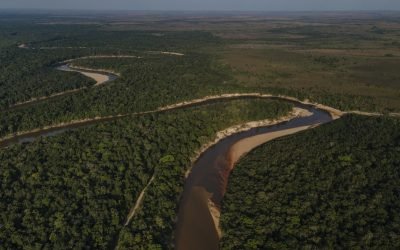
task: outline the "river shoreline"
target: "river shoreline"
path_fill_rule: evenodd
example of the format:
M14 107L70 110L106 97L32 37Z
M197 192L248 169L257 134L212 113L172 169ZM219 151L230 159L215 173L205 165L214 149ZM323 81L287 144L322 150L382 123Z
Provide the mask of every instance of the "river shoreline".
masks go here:
M78 125L83 125L86 123L100 122L104 120L113 119L124 117L131 115L140 115L152 113L163 112L202 104L213 101L220 101L233 99L250 98L261 98L282 100L314 107L325 111L329 113L333 119L337 119L344 115L354 113L362 115L381 116L384 114L354 111L344 112L328 106L316 103L305 101L301 101L295 98L286 96L257 93L234 93L230 94L213 95L191 100L192 101L186 101L160 107L154 110L140 112L121 114L106 116L98 116L91 118L78 119L66 122L62 122L57 124L49 125L43 127L30 130L22 131L7 135L1 138L0 139L0 148L5 146L1 146L5 141L22 136L28 136L33 133L46 132L46 130L61 128L61 129ZM395 113L391 113L390 116L400 116L400 114Z
M302 119L306 122L313 122L307 118L315 115L309 110L319 110L312 107L307 108L295 107L287 116L271 119L250 122L240 125L231 127L217 133L214 140L202 146L192 159L191 167L187 171L184 192L181 198L175 236L176 249L218 249L218 243L222 232L219 227L220 203L225 192L228 178L231 168L226 156L229 152L230 144L241 138L246 138L254 135L267 133L269 134L268 130L274 127L278 128L283 124L290 124L291 121ZM333 120L331 116L326 113L326 119L320 122ZM264 128L266 132L262 130L258 131L259 128ZM323 113L326 111L317 111Z
M309 113L305 112L306 110L294 107L291 112L285 116L279 117L275 119L268 119L256 121L248 122L243 124L232 126L216 133L214 140L207 143L202 146L195 154L191 159L191 166L195 163L198 158L206 151L213 146L218 143L222 140L234 134L250 130L250 129L259 127L270 126L274 125L288 121L297 117L304 117L309 115ZM189 176L193 168L191 167L185 172L185 179Z
M83 67L72 64L74 63L69 63L68 66L71 70L68 70L74 72L78 72L82 74L93 73L97 72L97 74L110 75L114 75L118 77L121 77L121 74L117 72L107 69L96 69L87 67ZM97 85L99 85L98 83Z
M112 75L119 76L119 74L109 71L105 71L101 69L97 70L95 69L85 68L81 68L77 67L72 64L67 64L56 68L59 70L67 72L77 72L81 74L94 80L95 80L96 84L92 86L98 86L110 81L112 77L110 76Z
M95 84L91 86L87 86L75 89L68 90L61 92L55 93L48 96L36 97L24 102L19 102L12 105L5 111L11 110L25 106L34 104L35 103L62 96L75 93L92 87L96 87L115 80L118 77L120 77L120 74L115 72L100 69L100 70L88 68L81 68L69 65L70 64L63 64L55 69L67 72L77 72L81 74L94 80Z
M234 167L239 160L244 157L253 150L258 147L266 143L275 139L293 134L316 127L317 125L307 125L309 126L304 126L291 129L283 130L278 132L274 132L256 136L244 139L239 141L231 147L227 156L230 162L230 171L233 171ZM218 233L220 238L222 237L222 231L220 227L220 221L221 211L219 207L211 200L209 200L209 209L215 223L216 229Z
M203 146L200 151L194 159L196 160L207 150L211 147L216 144L220 141L232 135L249 130L253 128L276 125L277 124L285 122L298 117L304 117L313 115L309 111L295 107L288 115L272 120L268 119L257 121L249 122L241 125L233 126L217 133L214 141ZM229 155L231 170L238 159L248 152L255 148L254 143L252 146L248 145L243 146L239 144L246 139L244 139L233 145L237 147L237 149L230 149ZM215 228L220 238L222 236L222 232L219 226L220 210L218 206L208 197L207 202L209 209L215 225ZM256 145L258 146L278 137L273 138L270 138ZM277 136L279 137L284 136L290 134L283 131ZM191 169L186 172L186 178L189 176ZM243 150L243 148L245 152L236 152L239 150ZM192 160L192 166L196 162Z
M31 134L43 132L44 133L48 130L53 130L59 128L61 129L69 127L73 127L77 125L82 125L86 123L90 124L94 122L100 122L106 120L124 117L131 115L139 115L153 113L163 112L172 110L191 106L198 105L212 101L246 98L256 98L275 99L275 98L303 104L303 103L299 101L294 101L297 99L287 99L287 97L275 96L267 94L255 93L236 93L232 94L225 94L221 95L207 96L203 98L197 99L190 101L186 101L166 106L160 107L154 110L141 112L122 114L106 116L98 116L91 118L87 118L74 120L67 122L63 122L56 124L30 130L17 132L0 138L0 148L5 146L1 146L6 141L18 138L16 137L28 136ZM336 117L338 117L336 114L330 113ZM307 105L312 106L312 104L305 104L303 105Z
M319 109L324 110L330 114L333 119L337 119L345 114L354 113L365 115L383 115L378 113L372 113L357 111L344 112L340 110L322 104L310 102L307 100L302 101L296 98L282 95L274 95L263 93L232 93L230 94L226 94L206 96L205 97L182 102L164 106L152 111L148 111L135 113L121 114L110 116L97 116L93 118L87 118L74 120L57 124L50 125L35 129L13 133L0 138L0 149L7 139L8 140L30 134L44 132L47 130L61 128L59 129L66 128L70 126L81 125L84 123L91 123L104 120L132 115L161 112L181 108L192 106L210 101L213 101L237 98L268 98L286 101L315 107ZM95 80L96 84L93 86L97 86L116 79L121 75L117 72L105 69L95 69L76 66L72 64L66 64L64 63L75 61L81 58L77 58L58 63L63 67L62 64L67 67L66 71L73 71L78 72ZM78 89L66 91L61 93L57 93L47 97L41 97L11 106L9 110L27 105L32 105L32 104L56 97L74 93L89 87L84 87ZM80 57L82 58L80 59L91 58L122 58L126 57L131 58L138 58L137 56L127 55L99 55L95 56ZM184 55L179 53L171 52L163 52L163 54ZM400 116L398 113L392 113L391 116ZM110 79L111 75L115 76L115 79Z

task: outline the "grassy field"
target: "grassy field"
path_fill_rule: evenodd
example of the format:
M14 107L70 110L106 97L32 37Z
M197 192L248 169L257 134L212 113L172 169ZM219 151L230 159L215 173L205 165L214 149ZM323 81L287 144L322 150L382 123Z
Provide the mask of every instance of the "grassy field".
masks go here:
M211 95L240 92L258 92L287 95L318 102L344 110L400 112L400 12L372 13L144 13L58 13L53 15L4 13L0 12L0 136L83 119L152 110L163 106ZM191 162L190 157L217 132L233 125L249 121L282 116L292 107L278 102L246 100L175 111L169 113L122 119L38 140L30 144L18 145L0 151L0 210L5 211L0 218L0 249L48 249L83 248L110 249L117 244L124 249L170 249L177 216L179 198L185 181L183 177ZM368 167L390 165L385 172L373 169L395 179L382 197L398 193L397 156L399 152L398 121L387 121L383 118L351 118L338 121L332 125L269 144L261 149L275 146L276 153L251 154L263 166L271 161L271 155L281 163L293 156L304 165L314 161L318 167L335 169L337 161L343 162L343 175L350 184L352 160L348 155L361 152L355 159ZM9 108L16 103L94 84L81 75L55 71L56 63L69 59L97 55L136 55L142 58L83 59L74 61L77 66L110 69L122 74L117 80L95 88L90 88L15 109ZM143 200L142 208L128 227L123 227L127 215L138 195L153 175L157 176ZM398 246L399 215L397 197L380 204L397 206L393 213L394 229L383 226L382 232L391 232L396 244L386 244L390 247ZM352 230L337 229L345 243L350 241ZM235 200L242 201L259 214L247 200L256 197L250 193ZM345 224L351 229L356 222L351 212ZM225 238L224 242L240 246L244 241ZM227 222L239 222L226 216L222 224L227 236ZM316 204L316 223L321 224L318 211L328 211ZM306 177L297 190L303 189L312 182ZM260 194L260 209L275 203L262 203L265 196ZM241 185L249 185L233 174L233 186L239 179ZM370 232L362 231L358 236L371 239ZM298 242L286 237L283 241L295 246ZM304 141L310 142L310 151L303 151ZM246 239L248 229L236 231ZM186 54L182 56L160 53L164 51ZM273 181L258 182L262 189ZM281 178L277 186L292 182ZM365 218L375 218L379 221L382 217L365 214ZM251 241L248 246L265 244ZM360 169L360 164L354 161L354 169ZM375 179L381 183L389 183L383 178ZM348 200L337 198L337 205ZM332 174L340 187L344 184ZM360 197L352 193L351 202ZM357 182L363 184L361 171ZM327 134L331 135L329 143L325 143ZM315 171L309 168L310 178ZM382 210L371 210L377 215ZM278 174L284 167L277 167ZM328 229L331 221L325 221ZM323 181L320 187L327 187Z
M219 61L231 69L235 78L240 85L253 87L289 89L304 93L309 98L344 109L357 109L387 111L398 111L400 106L400 75L398 71L400 64L400 19L395 16L377 17L371 14L370 16L355 15L354 19L347 16L341 18L334 18L328 15L309 17L295 17L283 19L255 20L242 23L235 29L230 28L222 32L213 32L224 39L225 43L224 49L215 51L219 56ZM225 26L233 26L236 24L227 22Z

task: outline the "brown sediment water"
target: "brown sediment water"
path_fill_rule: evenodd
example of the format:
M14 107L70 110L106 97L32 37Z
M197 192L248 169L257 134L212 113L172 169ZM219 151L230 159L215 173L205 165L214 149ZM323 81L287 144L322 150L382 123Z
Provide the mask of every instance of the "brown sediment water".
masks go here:
M254 128L244 132L239 132L220 141L215 145L206 150L198 159L194 165L187 179L180 207L175 238L176 249L218 249L220 234L218 224L218 219L221 202L225 192L228 179L231 169L231 161L229 153L232 146L243 139L289 129L325 123L330 121L335 117L326 111L316 108L314 105L301 103L295 100L288 100L287 97L277 97L268 95L252 94L229 94L222 96L214 96L210 97L168 106L152 111L139 113L89 119L76 122L71 124L59 125L49 128L26 133L0 141L0 147L6 147L16 143L33 142L37 137L48 136L53 136L69 130L109 121L132 115L139 115L149 113L159 113L174 110L210 104L218 102L240 99L269 99L285 101L294 104L296 107L308 110L313 115L306 117L301 117L295 118L287 122L282 122L277 125Z
M289 121L280 123L276 125L254 128L244 132L240 132L227 137L205 151L197 160L194 164L186 181L180 205L175 235L175 247L179 250L196 250L219 249L220 232L218 223L221 203L225 193L230 173L232 170L232 164L242 155L248 151L244 150L239 157L232 159L232 147L239 142L247 138L258 137L256 141L260 142L260 135L266 136L271 133L273 138L279 138L279 131L294 132L306 129L310 127L332 121L332 116L327 112L316 108L310 105L296 104L297 107L306 109L313 114L311 116L295 118Z
M23 131L15 134L0 138L0 148L8 147L14 144L31 142L40 137L45 137L57 135L66 131L84 127L100 123L118 119L129 116L134 116L155 113L161 113L176 110L202 106L227 101L253 99L264 99L279 100L291 103L295 105L300 105L307 106L296 101L288 100L285 98L267 95L253 94L228 94L217 96L212 96L179 103L158 108L154 110L148 111L116 115L110 116L89 118L67 122L66 123L56 124L42 128L29 131Z

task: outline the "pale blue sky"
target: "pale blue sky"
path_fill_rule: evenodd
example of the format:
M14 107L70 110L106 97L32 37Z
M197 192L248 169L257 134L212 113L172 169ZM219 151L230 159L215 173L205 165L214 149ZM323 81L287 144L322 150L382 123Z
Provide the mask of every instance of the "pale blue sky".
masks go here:
M64 9L94 9L117 10L244 10L275 11L279 10L284 11L307 10L400 10L400 0L0 0L0 8L7 8Z

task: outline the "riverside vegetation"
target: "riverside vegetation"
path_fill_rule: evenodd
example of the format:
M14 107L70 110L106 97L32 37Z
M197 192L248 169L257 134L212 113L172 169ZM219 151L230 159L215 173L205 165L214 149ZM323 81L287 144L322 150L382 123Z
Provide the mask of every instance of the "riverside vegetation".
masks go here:
M82 16L0 13L0 137L45 126L89 118L153 110L161 106L217 94L254 92L286 95L328 105L338 109L389 112L399 112L399 16L392 13L379 14L361 13L323 15L317 14L268 17L260 14L251 18L231 16L182 16L156 15L131 17L87 15ZM182 191L185 173L200 146L212 140L215 132L248 121L282 116L292 108L288 104L263 100L246 100L141 116L130 116L113 121L71 131L49 138L42 138L30 144L15 145L0 151L0 249L24 249L116 248L172 249L173 234L179 197ZM222 213L222 249L263 247L292 248L297 245L313 248L334 247L350 248L399 247L398 164L399 124L397 119L347 116L341 120L295 136L274 141L258 149L243 160L234 171ZM36 98L91 86L95 83L78 73L56 71L57 63L72 59L73 65L98 69L108 69L121 74L117 81L13 109L15 104ZM148 188L138 212L128 225L124 226L129 211L153 175L155 179ZM141 58L106 58L76 59L96 55L131 55ZM161 54L162 51L178 52L185 55Z
M221 249L284 249L303 248L310 249L335 248L354 249L358 248L373 249L394 249L400 247L400 239L398 233L400 229L400 198L399 194L400 176L400 120L393 118L376 118L348 115L330 124L286 138L279 139L257 148L238 163L230 177L227 192L223 202L221 222L223 233Z
M186 29L168 18L150 28L145 20L137 20L139 27L133 24L120 25L111 19L106 21L93 16L93 24L83 25L85 21L75 23L65 17L66 24L60 25L51 18L44 16L36 17L38 24L29 22L32 16L4 17L0 37L4 44L0 48L0 57L5 66L0 71L0 137L19 132L79 119L150 110L164 105L214 94L238 92L259 92L286 95L321 103L344 110L355 110L389 112L400 111L397 66L399 62L397 51L398 45L396 28L388 26L395 17L389 15L378 24L374 16L351 18L345 16L338 19L316 15L306 20L296 15L283 25L277 18L266 23L262 16L249 20L241 20L242 26L234 18L207 24L200 30L197 25L204 24L205 18L192 23ZM7 111L8 106L34 98L91 85L92 81L76 73L55 71L54 64L60 61L92 55L133 55L142 57L135 59L119 58L82 60L74 61L73 64L108 69L121 73L121 78L109 85L83 91L26 107ZM171 51L182 53L186 56L174 56L156 52ZM167 28L162 25L175 25L177 29ZM27 49L17 48L23 43ZM150 30L138 30L143 26ZM333 29L326 29L328 23ZM340 32L340 26L347 32ZM296 24L301 26L294 30Z
M122 249L137 246L143 249L170 248L180 196L183 188L185 172L191 164L190 159L202 145L212 140L216 132L233 125L251 121L279 117L291 110L291 105L274 101L262 100L238 100L160 114L141 116L131 119L127 118L65 133L55 137L43 138L33 143L24 145L16 145L0 151L1 178L0 207L2 212L0 230L0 249L36 248L47 249L93 248L106 250L116 244ZM149 187L145 195L142 208L127 227L123 227L130 209L134 204L140 192L148 183L152 175L156 175L154 181Z

